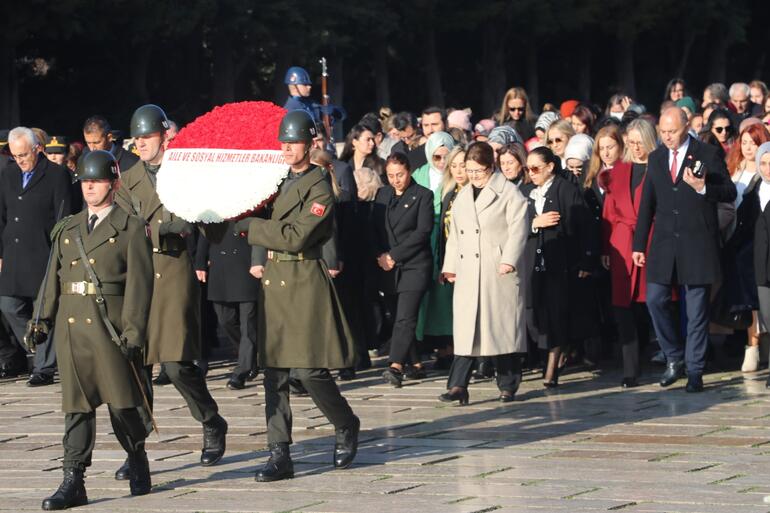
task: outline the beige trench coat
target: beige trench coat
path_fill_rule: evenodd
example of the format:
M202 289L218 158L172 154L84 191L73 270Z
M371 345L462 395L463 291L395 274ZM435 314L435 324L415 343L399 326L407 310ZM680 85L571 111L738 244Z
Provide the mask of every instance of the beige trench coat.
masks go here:
M462 188L453 204L451 226L447 243L443 272L456 274L453 301L454 353L463 356L490 356L526 351L526 326L524 314L525 302L522 287L526 280L521 274L520 266L529 227L526 214L527 202L516 186L508 181L500 172L495 172L474 202L472 186ZM515 271L501 276L498 271L501 262L513 266Z

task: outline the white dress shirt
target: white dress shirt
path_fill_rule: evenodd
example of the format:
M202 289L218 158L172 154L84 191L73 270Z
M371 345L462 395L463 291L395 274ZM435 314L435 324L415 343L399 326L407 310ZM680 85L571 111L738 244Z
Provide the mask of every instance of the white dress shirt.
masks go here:
M91 216L95 214L98 217L94 225L94 228L100 224L110 213L114 207L114 204L113 204L103 209L98 212L93 212L89 207L88 212L88 220L90 220Z

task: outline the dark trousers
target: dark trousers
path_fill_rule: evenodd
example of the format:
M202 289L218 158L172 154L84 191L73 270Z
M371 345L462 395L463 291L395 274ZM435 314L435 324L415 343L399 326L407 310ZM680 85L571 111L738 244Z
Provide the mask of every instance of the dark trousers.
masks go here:
M231 343L238 347L238 362L236 367L233 371L233 376L243 380L249 372L257 369L256 358L257 316L257 302L214 302L213 306L220 324Z
M218 406L208 390L203 372L200 368L190 361L164 362L165 370L170 380L186 402L193 417L198 421L204 423L213 419L218 413Z
M390 353L389 362L403 364L409 360L410 355L416 355L416 328L420 305L425 291L406 291L385 297L391 314L395 311L390 346Z
M494 362L496 370L496 378L498 389L502 392L506 391L515 393L519 387L521 380L522 369L521 368L521 360L519 356L512 353L488 357ZM471 374L476 360L481 357L460 356L455 355L450 370L447 385L447 389L454 387L458 387L467 388L470 381Z
M618 333L618 341L620 342L623 362L623 377L638 378L640 374L639 354L640 348L640 343L646 343L649 339L649 316L645 303L632 302L629 307L613 307L614 316Z
M27 298L8 296L0 296L0 308L5 318L17 341L23 340L27 322L32 318L33 312L33 298ZM53 339L53 330L44 343L36 347L36 352L34 356L34 361L33 374L40 374L53 375L56 370L56 357ZM12 353L15 349L6 348L2 352ZM11 343L17 344L16 341L8 341Z
M705 358L708 345L708 334L710 285L686 285L680 287L686 306L687 325L686 344L682 347L678 321L678 317L672 307L671 292L673 287L669 284L647 283L647 305L659 343L669 362L684 360L689 375L702 375L705 365Z
M63 439L64 454L63 467L84 469L91 465L91 459L96 437L96 424L95 411L84 413L65 413L65 433ZM117 409L109 406L110 417L114 433L120 444L127 453L133 453L143 448L147 434L143 420L138 408Z
M292 443L292 414L290 406L289 387L289 379L290 369L284 368L266 368L264 372L265 404L267 427L267 439L269 444L286 443ZM319 409L336 429L340 429L348 427L353 423L354 415L346 399L342 396L336 383L327 369L309 369L300 368L291 370L293 377L299 380L307 390L313 401Z

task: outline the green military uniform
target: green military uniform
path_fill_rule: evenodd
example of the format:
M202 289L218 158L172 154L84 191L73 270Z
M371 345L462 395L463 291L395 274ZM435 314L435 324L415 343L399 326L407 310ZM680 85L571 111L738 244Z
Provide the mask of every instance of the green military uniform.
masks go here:
M181 232L191 227L164 208L156 192L154 173L158 173L158 166L152 167L140 161L122 174L122 185L116 194L115 202L146 221L152 244L152 256L154 287L150 308L148 328L148 346L145 356L145 364L164 363L169 378L185 400L194 418L204 424L218 418L218 407L207 388L203 374L191 361L201 358L200 315L200 290L195 278L186 242ZM163 223L174 228L164 230Z
M268 258L262 278L258 340L260 366L265 367L266 412L269 444L291 443L291 415L288 390L289 369L294 369L294 376L301 381L318 407L338 430L358 421L328 372L329 368L353 367L355 355L352 336L321 254L323 244L332 236L334 199L331 186L319 167L302 173L290 173L273 204L271 219L251 218L248 230L248 243L268 248Z
M78 467L82 469L90 464L95 434L95 408L104 403L108 404L115 434L125 450L131 454L143 447L147 431L139 410L143 405L142 396L131 367L110 335L101 317L88 273L83 264L76 240L80 236L90 264L101 282L109 319L126 343L143 348L146 340L147 318L146 306L150 300L153 290L151 251L143 223L115 206L89 235L87 229L88 209L69 218L53 244L53 255L45 284L38 299L41 320L55 323L54 340L62 386L62 409L65 414L64 468Z
M164 362L190 361L201 358L201 351L199 301L200 297L199 287L196 282L186 243L183 237L175 233L161 234L162 223L180 222L178 218L164 208L155 190L154 179L141 160L121 175L122 187L117 192L115 201L128 212L134 213L148 223L152 245L152 255L155 285L150 310L146 364L152 364Z

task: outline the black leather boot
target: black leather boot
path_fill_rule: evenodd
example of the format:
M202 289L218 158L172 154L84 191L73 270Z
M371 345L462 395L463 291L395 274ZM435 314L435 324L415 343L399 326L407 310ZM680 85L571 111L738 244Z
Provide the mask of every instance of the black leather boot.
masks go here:
M215 464L220 461L225 452L226 444L226 434L228 430L228 425L224 418L218 415L211 420L203 424L203 447L200 461L203 466L210 466Z
M63 481L55 493L43 501L42 506L42 510L62 510L78 506L82 506L88 504L88 500L84 484L84 471L78 468L65 468Z
M293 478L294 476L294 470L293 463L290 456L289 443L270 444L271 456L262 469L258 470L255 475L255 481L260 482L269 482Z
M130 477L130 473L129 460L128 457L115 473L115 480L128 480Z
M348 468L352 463L357 453L358 443L358 437L361 423L358 417L354 416L351 426L341 429L336 430L336 441L334 449L334 458L333 463L335 468L341 469Z
M149 464L147 455L144 449L140 449L134 453L130 454L128 458L130 470L130 493L135 496L148 494L151 490L151 480Z

